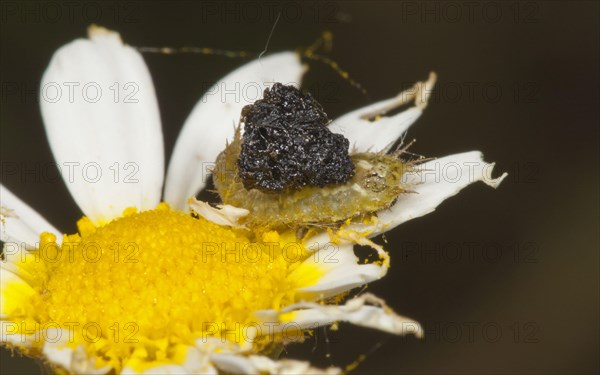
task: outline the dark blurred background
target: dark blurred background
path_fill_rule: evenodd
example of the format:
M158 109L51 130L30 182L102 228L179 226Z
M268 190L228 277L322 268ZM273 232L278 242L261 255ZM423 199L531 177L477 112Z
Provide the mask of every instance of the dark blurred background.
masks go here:
M599 130L599 4L594 1L421 2L413 1L200 2L185 1L27 2L1 1L1 160L29 167L52 161L36 99L39 81L55 49L86 34L87 25L94 22L119 31L127 43L136 46L195 46L261 52L278 13L282 14L270 42L269 51L281 51L309 45L326 29L335 35L330 56L367 89L368 98L323 64L311 62L303 85L317 97L332 119L357 107L392 96L434 70L439 76L437 90L425 114L408 134L420 141L412 150L429 157L477 149L483 151L488 161L497 161L496 171L511 174L496 192L478 183L441 205L436 212L405 224L386 236L393 264L388 276L367 289L385 299L396 311L420 321L426 329L426 339L404 338L342 324L339 331L317 332L316 339L291 347L285 357L308 359L319 365L347 365L366 353L366 358L354 373L586 374L599 372L599 349ZM165 136L166 155L170 154L185 117L209 85L246 61L239 59L198 55L145 55L157 90ZM80 213L62 182L4 173L1 181L63 231L73 232ZM40 373L34 361L1 351L1 373Z

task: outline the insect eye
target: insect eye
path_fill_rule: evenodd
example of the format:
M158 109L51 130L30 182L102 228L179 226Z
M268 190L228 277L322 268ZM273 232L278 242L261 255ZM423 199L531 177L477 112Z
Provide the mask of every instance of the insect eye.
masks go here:
M318 187L347 182L354 174L355 166L349 155L349 141L341 135L332 133L327 126L330 121L320 104L314 100L310 94L305 94L293 86L275 83L271 89L266 89L263 98L245 107L242 112L242 121L244 125L244 133L241 140L241 149L237 163L239 176L246 190L257 189L265 193L279 193L297 190L307 186Z

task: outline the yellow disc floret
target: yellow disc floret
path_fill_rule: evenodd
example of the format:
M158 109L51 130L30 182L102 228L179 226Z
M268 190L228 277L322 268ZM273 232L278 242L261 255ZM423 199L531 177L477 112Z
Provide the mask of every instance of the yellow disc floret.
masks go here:
M318 272L301 278L303 285L298 285L299 278L287 277L307 256L304 249L291 238L287 241L277 232L268 232L257 242L250 232L217 225L200 218L171 209L163 203L157 209L139 213L128 208L120 218L96 228L86 217L78 223L80 234L65 236L61 246L57 246L52 235L42 235L36 261L21 265L31 276L30 284L39 292L30 298L31 311L25 314L42 326L51 323L71 332L68 347L82 346L97 359L96 367L111 366L118 370L128 363L157 363L178 361L180 347L194 344L197 339L215 336L239 343L247 339L241 332L256 319L252 312L265 309L278 309L293 302L298 288L314 282L319 277Z

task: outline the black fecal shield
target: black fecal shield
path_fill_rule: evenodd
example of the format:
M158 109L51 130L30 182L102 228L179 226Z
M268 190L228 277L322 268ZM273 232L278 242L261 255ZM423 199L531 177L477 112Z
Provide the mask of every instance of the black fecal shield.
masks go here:
M271 89L265 89L263 99L257 100L254 104L245 106L242 111L242 120L245 124L240 154L238 160L239 175L247 191L255 188L267 193L278 193L302 188L306 186L321 187L332 184L339 184L347 181L354 175L354 165L349 155L349 141L342 135L332 133L327 126L329 121L320 104L309 94L304 94L295 87L275 83Z

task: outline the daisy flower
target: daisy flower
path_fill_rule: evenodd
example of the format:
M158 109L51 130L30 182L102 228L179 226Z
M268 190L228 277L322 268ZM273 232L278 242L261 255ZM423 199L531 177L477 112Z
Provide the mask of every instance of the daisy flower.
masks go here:
M117 33L91 26L88 39L75 40L56 51L41 81L41 110L49 143L68 189L85 216L77 222L78 233L65 235L5 187L1 186L1 239L4 243L0 290L1 344L43 360L55 373L279 373L342 372L341 368L315 369L307 362L276 358L283 345L302 341L307 331L342 321L395 334L424 335L418 323L394 312L370 293L347 299L349 290L384 277L389 266L386 252L368 239L415 217L432 212L441 202L477 180L496 188L503 178L491 178L492 164L485 163L480 152L467 152L430 161L402 175L414 193L400 195L391 206L360 220L348 220L337 230L313 231L299 241L296 231L273 227L255 231L244 226L248 218L260 214L252 206L240 207L225 204L216 208L190 198L206 187L208 172L228 141L233 142L242 107L252 103L229 96L210 95L218 86L209 90L192 111L182 129L164 180L164 158L160 116L151 76L139 52L123 43ZM422 113L435 75L396 97L348 113L333 122L329 129L346 137L355 150L385 153ZM305 69L296 53L282 52L247 63L218 82L225 87L249 84L269 85L275 82L299 84ZM66 83L91 90L129 83L136 93L129 102L105 93L85 102L68 95L51 95L54 85ZM360 261L352 251L355 243L373 245L380 255L369 261ZM413 104L409 109L390 117L383 113L402 104ZM78 178L72 168L93 165L84 178ZM379 114L373 122L367 118Z

